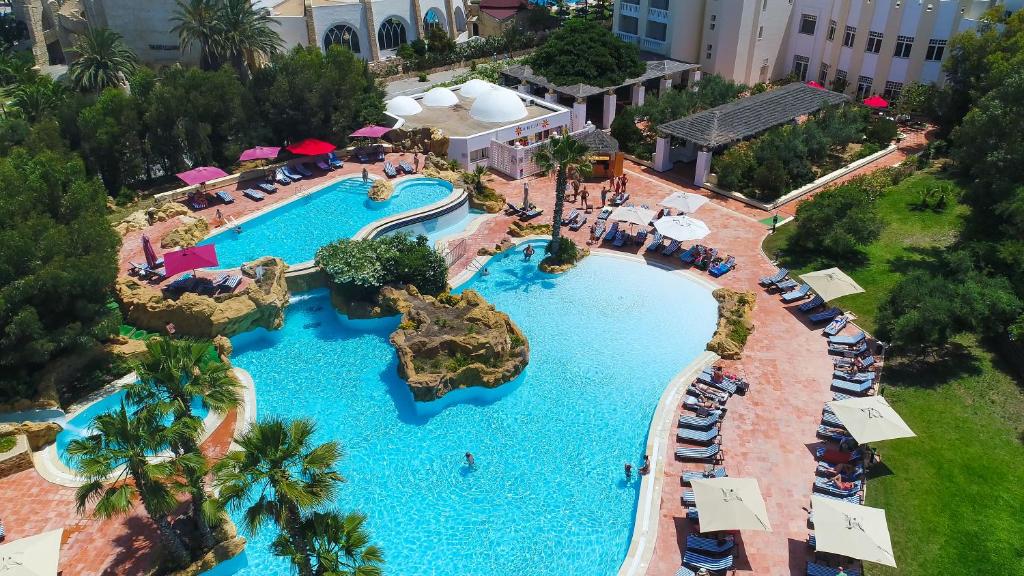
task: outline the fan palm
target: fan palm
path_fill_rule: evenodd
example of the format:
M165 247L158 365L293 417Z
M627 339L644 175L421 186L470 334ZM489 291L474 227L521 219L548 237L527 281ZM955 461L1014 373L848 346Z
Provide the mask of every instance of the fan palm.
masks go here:
M14 108L18 109L29 123L34 123L48 115L57 112L67 99L67 91L63 85L52 81L49 77L41 76L33 82L19 86L13 91L11 102Z
M79 57L69 65L68 74L73 85L77 90L99 92L106 88L125 85L127 79L138 67L137 57L125 44L121 35L107 28L90 28L79 38L72 51Z
M543 173L549 173L556 170L555 200L552 227L552 240L549 246L549 250L552 255L556 255L559 248L561 235L560 228L563 214L565 194L568 182L567 174L570 168L574 168L583 176L591 171L592 167L587 145L566 134L559 136L551 136L536 152L533 158Z
M478 165L471 171L463 172L461 177L464 183L471 188L471 191L475 194L482 194L486 186L486 177L489 172L487 167L483 165Z
M220 1L216 0L177 0L177 10L171 20L176 23L170 31L178 35L181 52L189 53L198 44L200 52L200 68L204 70L212 70L218 67L216 43L220 35L221 25L218 18Z
M314 574L337 576L380 576L383 562L383 554L380 548L371 544L369 534L364 527L366 516L359 513L350 513L344 516L332 511L326 512L314 512L300 523L299 528L308 547L307 554ZM276 555L294 559L301 553L292 543L286 534L282 534L274 542L272 548Z
M221 0L217 15L219 30L216 42L216 46L220 55L230 61L244 82L248 79L250 69L279 50L283 44L281 37L272 27L277 21L272 18L268 9L255 7L251 0Z
M186 423L163 425L161 411L148 409L131 414L123 401L120 408L96 417L92 424L97 434L70 442L67 449L72 467L87 482L76 490L76 504L81 514L91 502L95 504L94 514L102 518L108 518L130 512L136 499L141 500L144 508L157 527L161 542L172 563L178 566L185 564L189 558L188 552L181 539L171 525L167 515L176 507L174 472L180 458L150 458L193 433Z
M238 382L232 375L227 365L217 359L216 352L211 343L184 339L176 340L152 338L146 342L147 354L134 367L137 377L135 384L126 386L127 398L135 405L159 406L172 415L175 422L190 421L190 426L197 431L202 430L202 423L192 410L196 401L209 410L222 414L239 405L241 399ZM172 447L177 454L194 454L196 461L181 470L188 483L192 499L192 513L203 549L214 546L214 539L208 522L215 513L206 504L205 479L206 467L200 460L204 458L198 449L198 437L187 437L179 444Z
M249 531L254 534L269 520L286 533L296 553L293 558L301 576L310 576L312 571L306 538L300 527L303 511L317 508L333 501L338 484L345 480L334 468L342 453L340 445L332 441L313 447L312 442L315 426L312 421L303 419L287 422L279 418L255 423L245 434L234 439L241 450L230 452L214 466L215 480L221 503L229 509L245 509L244 520Z

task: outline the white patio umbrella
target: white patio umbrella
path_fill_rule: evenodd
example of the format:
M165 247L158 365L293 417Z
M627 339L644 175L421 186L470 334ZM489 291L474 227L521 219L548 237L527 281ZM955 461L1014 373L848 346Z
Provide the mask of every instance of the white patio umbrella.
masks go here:
M816 496L811 496L815 534L815 547L817 552L828 552L896 567L884 510Z
M60 548L63 528L19 539L6 544L0 545L0 576L57 576Z
M858 443L866 443L897 438L912 437L916 435L898 414L890 406L883 396L870 396L827 402L829 407Z
M687 216L670 216L658 219L655 223L656 230L664 236L674 240L683 241L700 239L710 234L710 230L704 222Z
M654 210L633 206L620 206L613 211L609 216L610 220L643 226L647 226L653 218L655 214Z
M712 532L724 530L751 530L772 531L767 516L766 507L756 479L746 478L723 477L719 478L693 479L691 483L700 520L701 532Z
M850 294L866 291L850 277L837 268L831 268L803 274L799 277L813 289L816 294L828 301Z
M693 213L709 201L706 197L691 193L685 192L675 192L660 202L659 205L686 213Z

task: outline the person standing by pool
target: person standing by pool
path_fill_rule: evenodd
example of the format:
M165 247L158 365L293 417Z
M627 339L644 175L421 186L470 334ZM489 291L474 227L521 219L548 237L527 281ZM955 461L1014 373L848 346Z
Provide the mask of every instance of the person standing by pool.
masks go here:
M419 172L420 159L419 156L418 152L416 152L415 151L413 160L414 172Z
M601 194L601 207L604 208L606 203L606 200L608 192L608 188L606 187L602 187Z
M648 474L650 471L650 467L649 456L645 454L644 457L643 464L638 471L641 476Z
M586 186L584 186L580 194L580 203L582 207L586 207L588 198L589 196L589 192Z
M625 173L621 177L621 193L624 194L627 192L627 187L628 179Z
M471 469L475 469L475 459L473 455L469 452L465 452L465 458L467 466Z
M369 176L367 168L364 167L362 170L362 178L364 183L367 183L369 180Z
M524 250L524 261L530 261L535 252L535 250L531 244L528 244Z

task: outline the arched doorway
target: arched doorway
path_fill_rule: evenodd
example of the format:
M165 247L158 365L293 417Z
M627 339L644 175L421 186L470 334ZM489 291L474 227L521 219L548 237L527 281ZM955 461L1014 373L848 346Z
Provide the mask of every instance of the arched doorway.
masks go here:
M361 54L361 49L358 34L354 28L346 24L337 24L329 29L324 36L323 45L325 51L329 49L331 45L338 45L346 48L356 54Z
M466 32L466 17L464 12L462 6L456 6L454 10L454 17L457 31L462 32Z
M447 30L447 23L441 12L436 8L430 8L425 15L423 24L424 34L435 28L439 28L443 30Z
M403 44L407 44L407 32L404 23L396 17L389 17L382 22L377 32L378 40L378 45L381 50L392 50L396 49Z

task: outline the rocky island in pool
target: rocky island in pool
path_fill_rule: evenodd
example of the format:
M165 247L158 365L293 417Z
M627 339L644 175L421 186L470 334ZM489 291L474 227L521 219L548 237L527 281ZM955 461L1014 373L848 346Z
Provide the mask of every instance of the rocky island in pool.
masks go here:
M468 290L459 295L441 294L436 298L420 294L412 286L404 288L384 287L380 296L382 305L402 314L402 321L390 339L397 352L399 376L407 382L415 401L429 401L437 399L453 390L473 386L493 388L512 380L520 374L529 361L529 346L523 333L507 314L499 311L475 291Z

